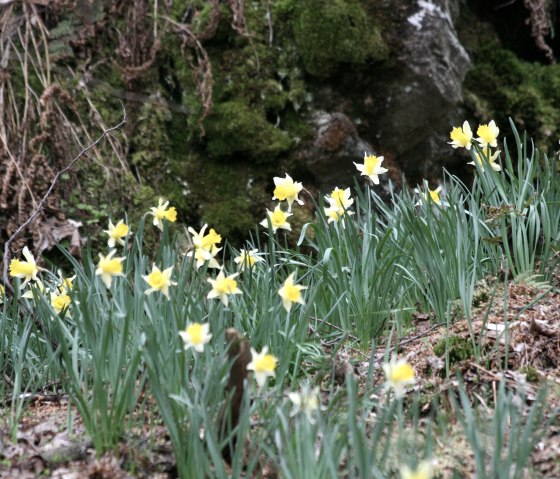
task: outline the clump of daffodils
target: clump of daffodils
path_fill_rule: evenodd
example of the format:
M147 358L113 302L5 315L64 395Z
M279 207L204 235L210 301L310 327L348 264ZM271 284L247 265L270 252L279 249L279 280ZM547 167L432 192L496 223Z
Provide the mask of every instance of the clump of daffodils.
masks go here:
M300 292L308 287L294 284L294 273L291 273L286 279L282 286L279 290L278 293L282 299L283 305L287 312L289 313L291 309L293 303L305 304L304 303L302 296Z
M192 242L194 246L194 250L189 251L187 254L188 257L194 257L196 261L196 268L198 269L206 263L208 268L220 269L220 265L215 258L218 253L222 248L216 246L222 241L222 237L212 227L208 234L204 234L208 226L206 223L201 229L199 233L190 226L188 230L192 237Z
M213 336L209 332L209 324L207 323L202 324L196 322L194 323L188 323L184 331L180 331L179 333L184 343L184 349L186 350L192 347L197 353L203 353L204 345L208 343Z
M171 281L171 277L173 266L167 268L162 271L154 263L151 272L147 275L143 275L142 277L149 285L151 287L144 292L148 295L154 292L159 291L167 298L169 299L169 287L178 284L175 282Z
M394 356L390 362L383 365L383 370L385 374L386 380L385 386L387 390L392 389L394 390L395 396L398 399L404 396L406 386L411 385L415 383L415 373L413 367L404 359L397 360Z
M26 261L22 261L18 259L12 259L9 266L9 273L11 277L23 279L22 287L32 280L37 281L38 279L37 275L39 270L34 258L27 246L23 248L22 253Z
M381 166L381 164L384 160L383 156L368 155L366 151L364 154L364 163L360 164L354 163L358 171L360 171L361 175L366 176L375 184L378 185L379 183L379 175L386 173L389 170Z
M275 370L277 363L277 358L273 355L268 353L268 347L265 346L259 354L251 347L251 361L247 366L247 370L253 370L258 386L262 388L266 382L267 378L275 376Z
M355 214L349 209L354 202L354 199L350 197L350 187L343 190L336 187L331 193L331 194L324 197L329 206L324 209L325 214L328 219L328 223L336 222L346 214L349 216ZM345 227L344 221L342 224Z
M171 222L175 222L177 218L177 212L175 207L168 208L169 204L169 200L164 202L163 198L159 198L158 206L150 208L151 212L147 213L153 215L153 225L157 227L163 232L163 221L164 219Z

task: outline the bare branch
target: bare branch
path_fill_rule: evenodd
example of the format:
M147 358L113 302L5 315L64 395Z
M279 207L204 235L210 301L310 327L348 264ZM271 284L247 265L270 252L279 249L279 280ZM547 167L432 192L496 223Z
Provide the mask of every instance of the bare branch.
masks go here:
M41 212L46 201L52 192L59 178L73 167L76 162L92 149L104 138L111 132L120 129L127 121L126 111L123 104L123 117L120 123L103 131L101 135L92 143L84 149L80 151L78 155L65 167L57 172L52 181L48 189L33 212L24 223L22 223L6 242L4 246L3 267L3 281L6 288L12 289L8 274L8 268L10 251L9 249L11 244L17 237L37 216Z

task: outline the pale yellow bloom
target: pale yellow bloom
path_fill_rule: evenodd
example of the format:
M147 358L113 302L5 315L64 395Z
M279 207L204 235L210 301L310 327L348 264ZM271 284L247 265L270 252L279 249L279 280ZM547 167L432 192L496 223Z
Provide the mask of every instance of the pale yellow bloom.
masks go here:
M294 392L288 393L288 396L293 405L290 415L294 416L300 412L306 415L307 419L312 423L314 423L313 413L319 409L319 387L309 388L309 385L305 385L300 392Z
M248 251L244 249L241 249L238 256L234 260L235 263L239 265L239 268L249 268L253 266L258 262L262 262L265 260L260 256L258 256L258 249L253 249Z
M273 212L267 209L268 218L265 218L260 224L266 228L268 227L268 220L269 218L274 233L279 229L283 229L291 231L291 227L287 220L288 217L292 215L291 213L282 211L279 204Z
M218 252L222 250L222 248L217 248L213 246L209 250L199 247L195 247L195 249L188 252L186 256L190 257L194 256L196 263L196 268L198 269L204 265L207 261L207 268L212 269L210 268L218 269L221 267L215 258Z
M123 257L112 258L116 251L117 250L111 250L109 254L105 256L100 253L98 254L100 259L96 271L95 270L96 275L100 275L103 281L107 288L111 288L112 276L124 276L122 262L126 259Z
M77 275L74 275L70 277L64 277L61 271L59 270L58 269L58 274L60 281L58 288L60 292L68 292L72 290L73 288L73 281L75 280L76 276Z
M379 179L378 175L385 173L389 170L380 166L385 157L381 156L369 155L365 151L364 158L364 164L360 164L354 163L358 171L360 171L362 175L366 176L375 184L379 184Z
M184 349L186 350L191 347L197 352L203 353L204 345L208 343L213 335L209 333L209 324L207 323L202 324L197 322L193 323L188 323L184 331L180 331L179 334L184 342Z
M483 173L485 164L489 164L491 168L495 171L501 171L501 165L495 162L501 152L498 150L492 154L488 146L482 149L482 153L474 152L474 155L476 162L480 167ZM467 163L470 164L475 165L475 161Z
M24 279L22 286L26 284L31 280L37 281L38 279L37 275L39 270L33 256L30 252L27 246L23 248L22 253L26 260L27 261L21 261L18 259L12 259L10 263L9 268L10 276L22 279Z
M3 284L0 284L0 304L3 304L5 296L5 288Z
M69 307L71 303L71 299L69 295L63 292L62 294L51 293L51 305L57 313L61 313Z
M191 227L188 228L188 232L191 233L192 237L193 245L197 248L201 248L209 251L218 244L222 241L222 237L213 229L210 229L208 235L204 235L205 230L209 225L205 224L198 233Z
M142 277L148 284L151 287L144 292L148 295L154 292L159 291L165 296L169 299L169 287L178 284L175 282L171 281L171 277L173 266L169 267L162 271L154 264L153 264L151 272L147 275L143 275Z
M153 225L158 227L161 230L163 230L163 218L171 222L175 222L177 217L177 213L175 207L168 208L169 200L164 202L163 198L159 198L158 207L151 207L151 211L148 213L154 216Z
M497 138L499 134L499 129L495 123L493 119L489 124L479 125L477 132L478 137L477 140L481 148L484 148L488 146L493 147L497 147Z
M277 363L277 359L274 355L268 354L268 347L265 346L259 354L251 347L251 361L247 366L247 370L251 370L254 371L255 378L259 387L263 387L268 377L275 377L275 370Z
M454 127L450 134L451 142L449 142L453 148L457 148L461 147L470 150L472 143L472 139L473 135L469 123L465 121L462 128L460 127Z
M331 207L336 207L343 210L348 210L353 203L354 203L354 199L349 197L351 193L349 188L342 190L337 187L331 192L331 194L325 197L326 201L330 204Z
M223 304L226 306L228 305L228 299L229 295L242 294L241 290L237 287L237 282L234 278L238 276L239 273L235 273L229 276L225 277L223 270L217 275L216 279L209 278L207 281L213 286L207 297L209 299L216 298L220 298Z
M394 356L390 362L383 365L383 369L386 377L386 389L394 388L395 393L395 397L400 398L404 396L405 386L415 383L415 372L411 365L404 359L397 360Z
M415 470L411 470L407 465L403 465L400 470L401 479L432 479L433 475L433 470L431 462L428 460L421 462Z
M298 194L303 190L302 183L298 182L294 182L292 178L286 173L286 178L274 177L273 179L275 186L273 200L277 199L280 201L287 201L288 205L288 211L291 211L291 207L294 201L303 206L304 202L298 198Z
M304 303L301 293L301 291L308 288L300 285L295 285L293 281L294 273L291 273L284 282L283 286L279 289L278 293L282 299L283 305L287 312L290 312L293 303L295 302L300 304L304 304Z
M110 219L108 229L103 232L109 235L108 244L109 248L114 248L117 242L122 245L126 244L125 243L124 238L128 235L129 231L129 227L121 219L115 226Z
M448 206L448 203L442 201L440 194L443 188L441 185L434 190L421 191L416 189L414 192L421 193L424 198L425 202L431 201L440 206ZM420 201L416 203L416 207L421 204Z

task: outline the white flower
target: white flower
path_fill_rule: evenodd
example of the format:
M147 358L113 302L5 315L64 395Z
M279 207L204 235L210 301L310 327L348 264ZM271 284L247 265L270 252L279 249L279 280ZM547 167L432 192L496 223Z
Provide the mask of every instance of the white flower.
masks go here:
M277 359L274 355L268 354L268 347L265 346L259 354L252 347L251 350L252 360L247 366L247 370L251 370L254 371L255 378L259 387L263 387L268 377L275 377L275 370L277 363Z
M310 388L307 384L302 387L301 392L292 392L288 393L288 396L293 405L290 415L294 416L300 412L306 415L307 419L312 423L314 423L313 413L319 409L319 387Z
M184 349L186 350L191 347L197 352L202 353L205 346L210 340L213 334L209 334L209 324L207 323L202 324L196 322L194 323L188 323L184 331L180 331L179 334L184 342Z
M385 157L381 156L369 155L365 151L364 158L364 164L360 164L354 163L358 171L360 171L362 175L366 176L375 184L379 184L379 179L378 175L385 173L389 170L380 166Z

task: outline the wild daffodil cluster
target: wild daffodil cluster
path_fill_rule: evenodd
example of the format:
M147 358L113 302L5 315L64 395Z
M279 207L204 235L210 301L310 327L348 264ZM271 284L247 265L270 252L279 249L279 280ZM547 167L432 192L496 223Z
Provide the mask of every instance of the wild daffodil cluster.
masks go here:
M501 171L501 165L496 162L500 153L500 149L493 152L490 149L498 146L497 141L499 133L499 129L493 119L487 124L479 125L477 132L476 144L473 140L473 136L471 128L467 121L464 122L462 127L454 127L450 134L451 142L448 143L454 148L463 148L470 150L473 145L472 151L473 161L468 163L480 167L481 172L484 172L485 166L489 166L495 171Z

